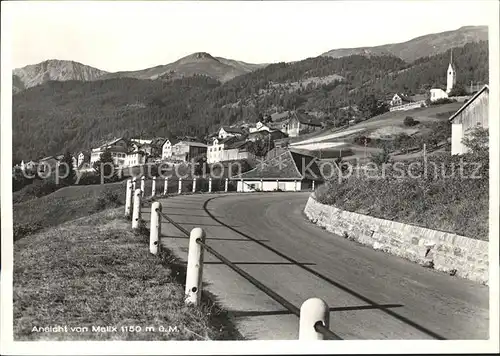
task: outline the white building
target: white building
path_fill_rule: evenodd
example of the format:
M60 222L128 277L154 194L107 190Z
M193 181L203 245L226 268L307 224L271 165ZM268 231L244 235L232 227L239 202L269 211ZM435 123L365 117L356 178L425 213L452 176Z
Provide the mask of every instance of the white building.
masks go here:
M467 152L467 148L462 141L470 132L470 131L476 127L480 127L486 129L488 128L489 87L486 85L468 101L454 114L449 119L452 126L451 151L452 155L458 154L459 155Z
M162 154L161 156L162 160L166 160L171 158L173 153L172 150L172 146L176 144L177 142L176 140L172 139L166 139L162 145Z
M218 137L221 139L224 139L228 137L241 137L245 134L244 133L241 129L237 128L225 127L221 127L218 133Z
M126 155L125 166L130 167L134 166L143 165L146 163L146 155L144 152L140 151L133 151L135 152L130 152Z
M123 138L119 138L112 141L106 143L97 148L92 149L90 160L91 165L100 160L100 155L106 151L106 150L110 152L112 156L115 165L119 167L124 166L127 154L127 142Z
M390 102L390 106L395 107L395 106L399 106L404 104L412 102L412 101L408 96L401 93L395 93L393 97Z
M130 139L131 142L135 142L141 145L147 144L151 144L152 142L152 140L143 139L139 139L134 138Z
M296 137L305 133L309 133L321 130L322 126L321 122L317 119L303 112L293 112L288 120L284 123L283 127L283 131L290 137Z
M448 98L448 94L443 90L438 88L434 88L430 90L430 98L431 102L433 102L442 99Z
M257 122L255 127L250 127L249 130L250 133L256 132L264 130L266 131L270 131L271 130L269 126L266 125L260 121L258 122Z
M85 163L88 163L90 160L90 155L88 152L84 151L80 151L77 156L77 167L83 167L81 166Z
M208 145L207 152L207 163L212 163L221 162L222 158L222 153L224 149L225 143L227 139L224 139L214 138L211 145Z
M238 160L247 159L254 156L246 150L246 142L239 140L235 137L229 137L225 139L214 138L212 144L207 146L207 164L221 162Z

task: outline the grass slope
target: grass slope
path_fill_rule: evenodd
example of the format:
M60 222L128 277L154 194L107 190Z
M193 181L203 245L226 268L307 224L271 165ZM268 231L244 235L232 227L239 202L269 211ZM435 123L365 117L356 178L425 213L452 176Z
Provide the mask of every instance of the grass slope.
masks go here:
M476 239L489 241L489 166L487 153L481 156L465 155L461 157L451 156L449 152L442 152L428 157L426 171L422 157L406 161L397 167L390 163L385 165L385 174L379 167L367 173L360 171L349 176L345 171L343 180L335 176L316 190L316 196L321 203L335 206L340 209L389 220L457 234ZM460 173L461 159L466 163L462 165L463 174Z
M68 221L95 213L107 207L115 207L119 204L123 203L125 199L125 182L121 182L112 184L98 185L73 186L60 189L53 193L39 198L33 199L13 205L14 241L41 229L51 227ZM112 197L116 196L117 200L109 201L98 200L102 196Z
M149 253L146 235L131 232L129 221L122 217L123 211L121 207L65 223L52 229L18 241L14 244L14 340L191 340L240 339L239 335L224 313L213 301L213 297L204 294L201 307L184 306L183 270L168 251L163 251L159 257ZM56 333L32 332L34 326L38 327L57 326L67 327L69 331ZM116 332L92 332L92 326L109 326L118 328ZM141 326L142 332L123 332L120 327ZM89 331L72 331L71 327L87 327ZM153 327L155 331L146 331L146 327ZM162 325L167 332L159 331Z

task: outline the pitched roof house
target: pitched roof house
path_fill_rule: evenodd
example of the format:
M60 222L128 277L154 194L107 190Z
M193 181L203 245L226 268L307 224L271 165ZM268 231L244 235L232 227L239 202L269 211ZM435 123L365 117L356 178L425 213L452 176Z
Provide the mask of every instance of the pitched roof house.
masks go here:
M393 106L397 106L405 104L413 101L410 97L405 94L401 93L395 93L390 102L390 105Z
M239 137L231 136L224 139L214 138L212 144L208 145L207 154L207 163L212 163L229 161L236 160L245 159L249 158L250 154L246 149L247 142Z
M287 137L287 135L283 132L279 130L273 129L268 131L266 130L257 131L249 133L246 139L248 141L255 141L259 139L264 140L270 140L272 141L280 139Z
M487 84L471 98L456 112L448 119L452 126L451 151L451 155L459 154L463 154L467 152L467 147L462 142L463 139L470 134L470 131L476 127L480 127L486 129L488 128L489 112L489 87Z
M242 129L233 127L222 126L218 132L218 137L223 139L227 137L234 136L238 136L240 137L245 135L245 133Z
M289 137L296 137L303 133L304 131L308 132L317 131L322 129L322 124L319 120L312 116L304 112L293 112L288 120L284 124L282 127L282 131L288 134Z
M256 168L238 175L232 178L238 179L238 186L237 190L242 192L258 190L267 191L281 190L286 191L297 191L312 187L313 181L322 183L323 179L320 169L314 157L289 150L285 150L280 154L274 157L259 163Z
M172 148L175 144L179 142L176 138L166 138L163 142L161 146L161 157L163 161L172 157Z

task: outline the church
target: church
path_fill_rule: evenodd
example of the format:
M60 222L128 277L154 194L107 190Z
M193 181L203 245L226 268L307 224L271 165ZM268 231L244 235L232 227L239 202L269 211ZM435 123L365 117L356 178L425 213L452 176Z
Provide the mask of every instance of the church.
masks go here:
M438 100L448 98L449 93L451 92L456 83L456 79L457 75L455 68L453 64L453 52L451 51L450 57L450 61L447 72L447 82L446 91L439 88L434 88L430 90L430 97L431 103Z

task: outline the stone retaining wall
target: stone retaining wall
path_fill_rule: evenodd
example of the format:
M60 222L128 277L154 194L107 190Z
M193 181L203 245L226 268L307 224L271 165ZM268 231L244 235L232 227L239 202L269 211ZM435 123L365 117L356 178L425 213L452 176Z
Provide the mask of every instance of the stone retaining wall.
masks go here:
M304 212L311 221L319 226L323 227L328 231L391 254L399 256L428 267L462 277L479 283L488 284L488 242L469 238L454 234L372 217L365 215L341 210L332 206L322 204L316 201L313 193L308 200Z

